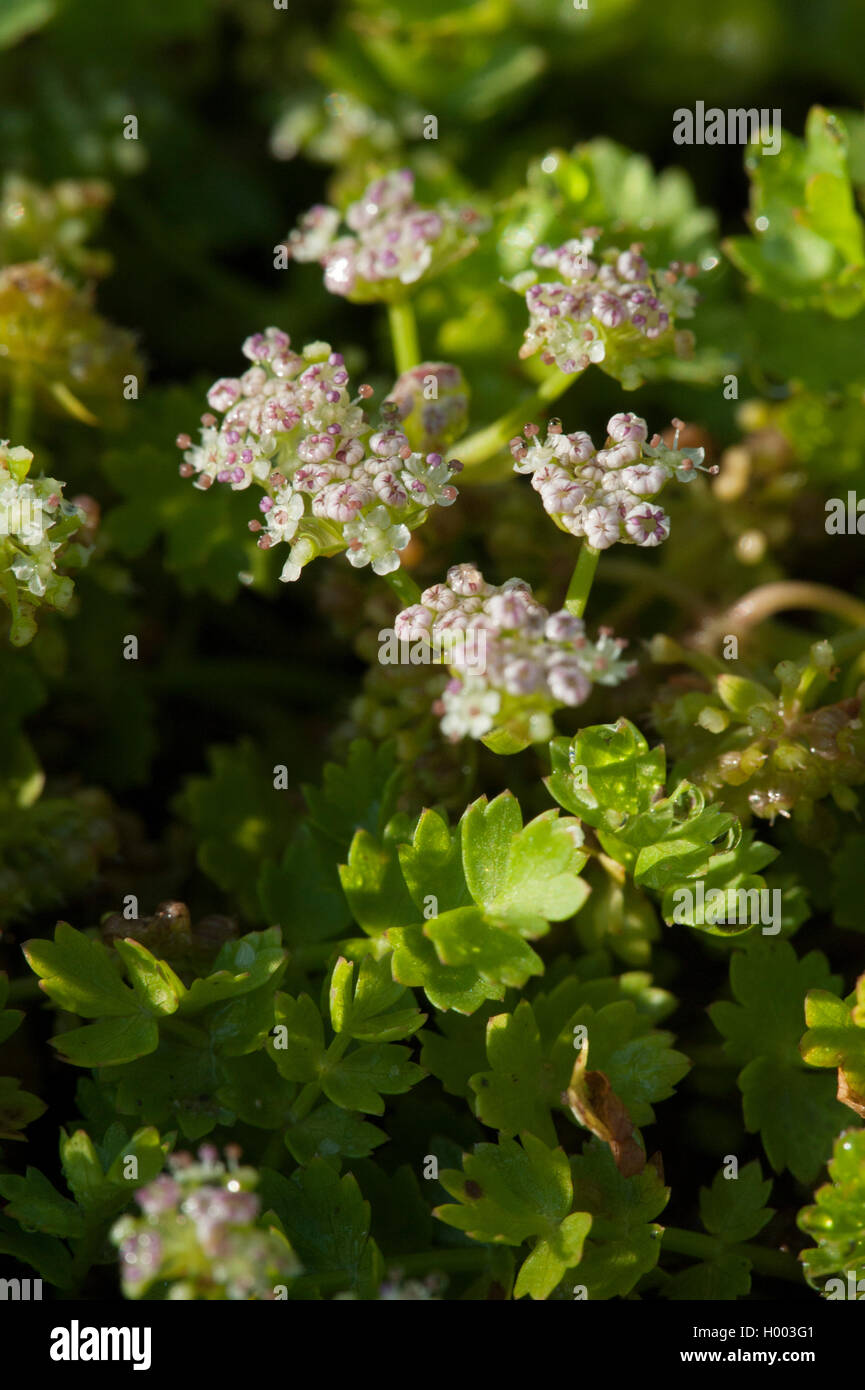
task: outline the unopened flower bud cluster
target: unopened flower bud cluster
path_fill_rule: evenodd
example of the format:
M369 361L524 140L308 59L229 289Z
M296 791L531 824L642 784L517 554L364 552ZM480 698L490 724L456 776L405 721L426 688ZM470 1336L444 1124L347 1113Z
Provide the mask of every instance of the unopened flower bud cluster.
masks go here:
M259 504L261 519L248 523L262 550L287 542L292 548L279 578L292 582L316 555L345 552L353 567L370 566L380 575L399 568L399 554L433 505L451 506L458 494L452 480L462 465L435 452L414 452L404 431L387 419L381 429L372 428L360 403L373 393L364 385L353 399L343 358L325 343L309 344L300 355L291 349L289 335L274 327L246 339L242 352L252 364L240 377L219 379L207 394L210 407L224 416L219 424L214 413L203 414L200 444L194 445L187 434L176 441L184 451L180 473L205 490L217 481L240 491L256 481L266 494Z
M131 334L110 324L94 310L92 289L81 290L43 260L5 266L0 271L0 359L0 389L4 389L21 369L57 408L94 424L92 409L96 408L102 422L117 406L119 386L130 373L140 380L142 369Z
M83 245L112 199L112 186L100 180L61 180L49 186L40 185L16 173L5 174L0 187L0 261L5 265L41 260L66 266L88 278L105 274L111 267L111 257L106 253L89 249Z
M451 739L485 737L496 725L523 722L532 715L546 716L557 707L582 705L594 684L614 685L633 673L634 667L620 656L624 642L602 629L595 643L586 638L583 621L563 609L552 614L536 600L528 583L516 577L497 587L486 582L479 570L469 563L449 568L446 582L424 590L420 602L402 611L393 623L399 639L420 640L459 630L468 633L483 632L485 639L483 672L474 669L469 656L456 656L452 679L441 698L442 732ZM456 654L472 652L468 643L452 647ZM542 719L545 731L549 721Z
M475 210L441 203L435 209L419 206L414 200L414 175L405 168L375 179L346 211L345 220L348 231L340 235L340 211L327 205L312 206L288 239L288 251L297 262L319 262L324 268L324 284L330 292L360 302L401 297L402 289L441 269L470 252L476 243L474 233L481 228L481 219Z
M114 1225L110 1238L119 1249L123 1290L126 1298L140 1298L155 1281L172 1281L168 1297L173 1300L272 1300L274 1286L298 1274L300 1266L290 1246L278 1232L257 1227L261 1203L254 1191L258 1175L254 1169L238 1166L239 1149L226 1148L226 1163L221 1162L214 1146L202 1145L196 1163L189 1153L178 1153L168 1160L171 1172L162 1174L135 1193L141 1217L124 1216Z
M515 289L524 290L530 320L519 355L525 358L541 352L543 361L570 375L584 370L592 363L603 363L608 357L621 359L624 379L639 384L631 358L649 355L659 350L661 338L673 346L671 333L675 320L692 316L697 292L686 281L697 273L696 267L674 262L664 271L652 271L637 242L624 252L615 247L595 255L596 234L594 229L555 248L540 245L533 254L533 264L541 270L552 270L556 278L538 283L535 272L527 272L511 283Z
M686 483L696 478L698 471L717 472L717 468L703 469L704 449L678 449L677 444L682 422L674 421L674 447L668 448L656 434L649 444L647 423L632 413L618 413L608 421L606 446L598 451L588 433L564 434L560 422L552 420L542 441L538 426L530 424L510 442L515 471L531 475L532 485L539 494L545 509L561 529L586 540L594 549L603 550L618 542L652 547L666 540L670 529L669 517L654 500L672 478Z
M74 582L56 571L60 553L72 533L80 528L86 520L83 510L62 498L64 483L52 478L27 479L33 453L22 446L10 447L8 440L0 442L0 596L9 606L13 614L12 640L17 646L29 641L35 631L33 610L40 604L57 609L66 608L72 596Z

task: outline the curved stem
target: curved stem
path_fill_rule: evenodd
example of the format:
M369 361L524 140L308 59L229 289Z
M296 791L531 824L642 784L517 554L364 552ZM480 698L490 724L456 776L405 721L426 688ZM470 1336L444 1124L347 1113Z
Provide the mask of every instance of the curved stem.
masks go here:
M393 346L396 370L399 375L417 366L420 360L420 352L416 321L413 307L409 299L388 304L388 319Z
M579 618L583 617L601 552L582 541L577 562L569 584L565 600L565 608L573 615Z
M830 586L804 581L777 581L759 586L738 600L709 624L701 636L701 645L712 646L723 636L744 634L753 626L780 612L790 609L806 609L831 613L843 620L859 626L865 624L865 602Z
M577 377L579 373L569 375L557 371L549 376L533 394L506 412L493 423L471 435L450 449L448 457L459 459L466 468L481 464L506 447L509 441L537 411L562 395Z
M421 590L402 567L383 576L405 607L416 604L420 601Z
M801 1284L804 1278L801 1266L793 1256L751 1243L745 1243L730 1245L713 1237L668 1226L663 1232L663 1248L673 1253L689 1256L702 1260L710 1260L722 1254L736 1254L747 1258L758 1272L767 1276Z

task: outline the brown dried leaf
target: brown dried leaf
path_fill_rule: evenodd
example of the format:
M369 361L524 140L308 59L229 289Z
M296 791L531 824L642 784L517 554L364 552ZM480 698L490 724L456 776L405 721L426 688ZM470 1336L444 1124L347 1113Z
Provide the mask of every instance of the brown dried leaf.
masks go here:
M633 1176L643 1171L646 1163L645 1152L639 1140L639 1132L635 1127L624 1104L612 1089L609 1079L602 1071L585 1071L584 1059L579 1059L575 1066L570 1085L564 1098L579 1122L609 1146L617 1167L624 1177Z

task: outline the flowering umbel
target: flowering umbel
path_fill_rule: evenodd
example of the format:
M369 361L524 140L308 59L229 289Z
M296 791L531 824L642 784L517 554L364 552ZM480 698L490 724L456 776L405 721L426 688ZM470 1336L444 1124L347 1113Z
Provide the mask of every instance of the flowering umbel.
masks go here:
M300 1265L285 1237L277 1230L259 1227L260 1201L255 1192L259 1174L252 1167L238 1166L239 1150L233 1145L226 1149L226 1163L221 1162L214 1146L202 1145L196 1163L189 1153L179 1153L168 1159L170 1174L162 1174L135 1193L141 1217L123 1216L111 1230L111 1240L119 1247L123 1293L129 1299L141 1298L155 1282L169 1282L169 1300L273 1300L275 1287L300 1273Z
M634 666L621 658L624 642L603 628L594 643L586 637L583 621L563 609L552 614L534 597L529 583L514 577L501 586L490 585L472 564L462 564L449 568L446 581L424 591L419 603L406 608L395 618L394 628L399 639L434 641L454 632L484 635L482 666L473 659L474 643L442 644L454 657L451 680L443 694L439 711L443 733L453 741L465 736L490 741L497 751L508 752L547 739L552 735L551 712L558 707L582 705L594 684L615 685L633 673Z
M340 211L327 205L312 206L287 240L288 251L297 262L318 261L324 268L324 284L329 291L356 302L391 301L405 297L406 288L437 273L472 251L477 243L476 234L483 222L475 210L442 202L435 208L424 208L414 201L414 176L410 170L404 168L372 181L358 199L349 205L344 216L348 231L340 235Z
M35 611L41 606L61 610L68 606L73 592L73 580L57 571L61 559L67 566L82 565L88 553L79 545L68 545L71 535L85 525L85 511L62 498L63 483L53 478L28 479L28 474L33 457L32 452L21 446L9 447L9 441L0 441L0 597L12 613L10 639L15 646L23 646L31 641L36 631Z
M458 460L446 461L439 452L417 453L397 423L398 405L392 405L381 427L374 430L359 402L372 396L372 388L363 385L352 398L343 357L326 343L313 343L298 354L291 349L289 334L272 327L245 340L243 353L252 364L241 377L219 379L207 394L211 410L223 413L221 424L211 412L202 416L201 442L195 446L187 434L176 440L184 452L180 473L205 490L217 481L239 491L257 482L266 493L258 505L263 519L248 523L263 550L285 542L292 546L279 578L296 581L303 567L319 554L331 555L344 551L353 567L369 565L380 576L399 568L399 553L434 505L451 506L458 494L452 478L462 469Z
M672 449L666 446L656 434L649 444L646 422L632 413L619 413L608 420L606 446L598 451L588 433L580 432L565 434L559 421L551 421L542 443L538 426L527 424L522 435L510 440L515 472L530 474L533 488L539 493L544 507L559 528L584 539L596 550L604 550L618 542L652 547L659 544L669 536L669 517L654 500L670 479L693 481L699 471L717 473L717 467L703 468L704 449L678 449L681 421L673 421L675 432Z
M673 262L664 270L652 271L637 242L625 251L612 247L596 255L597 229L588 229L581 237L572 239L557 248L539 245L531 258L540 270L553 270L554 278L538 282L538 273L527 270L510 284L525 295L530 320L519 356L526 358L540 351L543 361L567 374L579 373L595 362L629 388L641 384L640 361L669 352L684 357L691 348L691 336L674 333L675 319L692 317L697 293L687 281L698 273L695 266Z
M139 380L143 370L131 334L110 324L95 311L91 289L80 290L47 264L38 261L7 266L0 271L0 342L5 350L0 355L0 384L22 377L34 386L43 400L52 402L62 411L88 423L97 423L92 410L98 410L101 421L116 415L123 405L122 388L128 374Z

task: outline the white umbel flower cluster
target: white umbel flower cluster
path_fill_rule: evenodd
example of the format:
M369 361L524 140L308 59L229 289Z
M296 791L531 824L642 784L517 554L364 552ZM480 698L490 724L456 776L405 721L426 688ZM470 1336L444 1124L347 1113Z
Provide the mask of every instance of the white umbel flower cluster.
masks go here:
M482 739L495 728L504 728L526 743L551 736L550 713L557 707L582 705L594 684L615 685L633 673L634 665L621 659L624 642L602 628L596 641L588 640L582 620L563 610L551 614L534 596L529 583L514 577L499 587L488 584L474 564L462 564L449 568L446 581L423 591L419 602L403 610L393 622L399 639L441 641L447 633L485 634L483 670L471 657L478 644L453 644L457 659L439 709L443 734L453 741L465 736ZM469 653L460 664L459 653Z
M545 509L561 529L584 539L596 550L605 550L617 542L652 547L664 542L669 534L670 522L664 510L654 500L672 478L689 483L701 472L717 473L717 467L703 468L704 449L678 449L682 421L674 421L675 437L671 449L656 434L649 443L647 423L632 413L618 413L608 421L606 446L598 451L588 433L564 434L560 421L551 421L542 442L539 427L529 423L510 443L515 472L530 474L533 488L539 493Z
M10 447L9 441L0 441L0 599L9 607L12 616L11 639L14 645L25 645L36 632L35 611L39 605L61 610L69 604L73 591L73 579L59 573L57 568L71 535L83 525L86 518L83 510L63 498L64 483L49 477L30 479L28 474L33 458L32 452L22 446ZM82 563L84 554L79 547L64 556L74 563Z
M298 262L318 261L324 268L324 284L330 292L360 302L401 297L406 287L444 268L473 249L483 222L474 209L441 203L435 209L419 206L414 199L414 174L405 168L375 179L347 209L344 220L349 231L339 236L340 211L324 204L312 207L288 237L287 249Z
M240 377L219 379L207 394L210 407L224 415L220 424L212 412L202 416L201 442L195 446L187 434L176 441L184 451L180 473L206 491L215 481L240 491L257 482L266 492L259 504L263 519L248 523L262 550L286 542L292 549L279 577L292 582L316 555L345 552L353 567L369 565L381 576L399 568L399 554L433 505L451 506L458 495L452 480L463 465L438 453L414 452L405 433L394 422L400 413L396 404L381 429L373 429L360 403L371 396L372 388L363 385L352 398L343 357L326 343L309 344L300 355L291 349L289 335L274 327L246 339L242 352L253 365Z
M584 370L592 363L606 363L608 370L630 385L640 383L636 360L663 350L676 350L673 331L675 320L692 316L697 292L686 282L697 273L697 267L674 262L664 270L652 271L636 242L626 252L612 247L599 254L595 250L598 230L589 228L581 237L572 239L557 248L539 245L532 255L534 267L555 272L555 279L538 282L538 272L524 272L511 285L524 294L530 320L519 355L525 358L540 352L544 361L570 375Z

